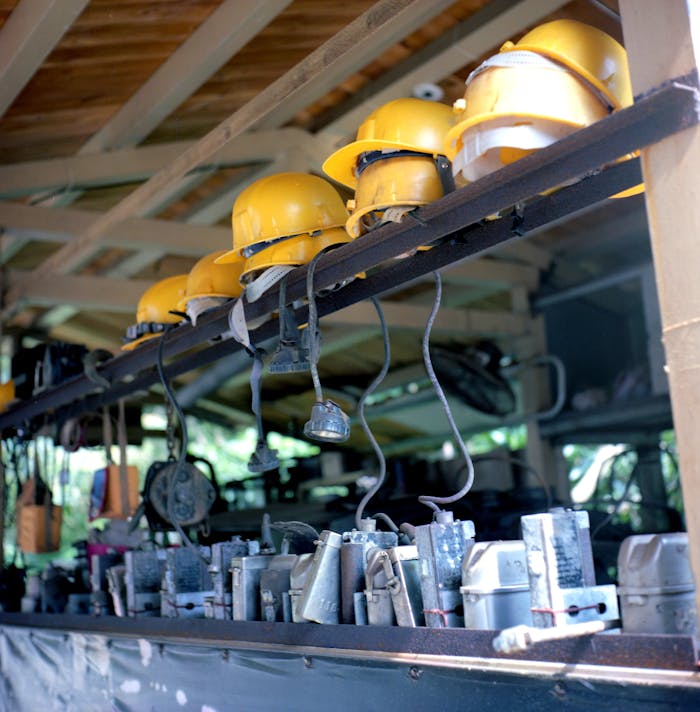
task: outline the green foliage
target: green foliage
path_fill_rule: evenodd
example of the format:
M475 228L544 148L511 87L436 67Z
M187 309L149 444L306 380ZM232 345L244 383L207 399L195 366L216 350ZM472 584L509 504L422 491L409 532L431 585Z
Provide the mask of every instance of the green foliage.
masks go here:
M520 426L496 429L477 434L470 436L468 444L471 453L477 455L489 452L500 447L505 447L512 451L516 451L525 448L527 441L527 431L525 425Z

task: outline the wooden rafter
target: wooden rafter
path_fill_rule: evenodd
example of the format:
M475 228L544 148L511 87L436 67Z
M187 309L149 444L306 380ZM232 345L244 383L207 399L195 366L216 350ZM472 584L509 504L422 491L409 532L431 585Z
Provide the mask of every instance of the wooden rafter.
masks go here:
M230 245L231 236L229 228L185 224L173 221L139 218L131 218L106 231L99 239L98 248L117 247L124 249L141 250L145 248L156 248L174 255L199 256L218 249L224 249ZM91 225L99 214L73 208L51 208L0 201L0 227L18 233L24 233L33 239L67 244Z
M89 0L21 0L15 8L0 32L0 117L4 114L35 73L42 63L85 7Z
M183 141L130 148L13 164L0 165L0 196L5 198L26 196L37 192L93 188L141 181L145 180L177 158L183 152L193 147L195 141ZM315 144L313 137L300 129L285 128L273 130L247 133L229 142L205 164L198 166L200 170L214 169L260 163L273 160L281 153L293 147L302 149L308 144Z
M434 331L461 335L478 334L486 336L518 336L527 333L531 320L525 316L508 312L467 309L457 309L443 308L439 312L434 325ZM424 330L431 308L418 305L384 301L382 306L388 327L392 329ZM369 326L376 323L377 317L373 305L365 301L325 316L323 324L338 325Z

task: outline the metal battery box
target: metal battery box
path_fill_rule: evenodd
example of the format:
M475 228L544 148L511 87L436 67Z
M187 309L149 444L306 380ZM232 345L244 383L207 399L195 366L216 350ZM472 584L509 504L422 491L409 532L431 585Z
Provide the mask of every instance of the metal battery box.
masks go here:
M630 536L622 542L618 558L618 593L620 598L623 632L697 635L697 614L695 602L695 587L688 554L688 533L662 533Z
M124 553L125 571L124 579L126 591L127 613L128 617L146 617L159 616L161 608L161 584L165 563L165 551L161 549L152 549L150 550L132 550Z
M271 557L268 567L261 572L260 579L261 620L268 622L283 621L290 622L292 618L289 592L291 573L299 557L293 554L280 554Z
M236 621L244 621L261 620L260 601L260 580L262 571L267 568L272 558L270 554L256 554L248 556L238 556L232 558L230 567L232 586L232 619Z
M228 620L232 619L231 577L229 572L231 561L235 556L241 556L257 553L251 549L251 545L257 546L257 542L246 542L239 537L235 537L230 541L214 543L211 547L212 555L211 563L208 568L212 580L213 594L205 602L205 617Z
M588 512L557 508L547 513L526 515L521 518L521 528L527 554L528 577L530 582L532 619L535 627L544 628L598 620L617 620L619 616L615 586L596 586L591 544Z
M473 546L465 557L462 568L462 586L460 590L463 600L465 628L475 629L498 630L512 626L531 623L530 594L525 545L521 540L504 541L478 542Z
M376 549L369 553L369 561L366 576L366 622L371 625L398 625L404 627L424 626L423 604L420 583L420 567L416 545L404 545L390 548L386 550Z
M461 612L462 603L460 591L462 561L474 542L475 527L471 521L454 520L452 512L441 511L435 514L435 520L427 525L417 526L415 530L415 541L420 562L421 589L424 609L425 620L427 627L460 627L464 624Z
M302 617L309 621L320 623L335 624L339 623L340 605L340 553L342 538L340 534L325 529L320 535L308 575L299 604L299 611Z
M211 556L210 547L202 546L194 551L188 547L166 549L165 567L161 589L161 616L177 618L203 618L205 614L204 609L205 598L213 595L213 588L208 566Z
M310 622L303 617L301 613L301 602L304 588L312 567L314 554L309 553L305 553L298 556L297 560L290 572L289 603L291 610L291 621L298 623L306 623Z
M376 531L376 521L369 519L361 523L367 525L367 529L359 530L354 529L343 533L340 555L341 579L341 622L350 624L355 623L354 602L356 593L361 592L365 589L365 573L367 565L367 556L369 551L374 548L385 549L396 546L398 542L398 536L393 532Z

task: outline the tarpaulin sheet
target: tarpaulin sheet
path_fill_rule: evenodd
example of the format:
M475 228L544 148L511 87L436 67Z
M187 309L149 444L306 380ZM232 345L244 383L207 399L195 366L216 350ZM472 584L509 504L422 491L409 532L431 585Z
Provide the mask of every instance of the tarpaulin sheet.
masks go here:
M403 712L418 710L508 710L526 708L530 711L557 710L627 709L636 711L700 709L700 691L693 689L529 676L483 670L423 665L418 661L383 660L362 655L343 657L326 652L250 650L154 641L97 634L0 625L0 712L187 711L205 712L290 710L347 712L394 709Z

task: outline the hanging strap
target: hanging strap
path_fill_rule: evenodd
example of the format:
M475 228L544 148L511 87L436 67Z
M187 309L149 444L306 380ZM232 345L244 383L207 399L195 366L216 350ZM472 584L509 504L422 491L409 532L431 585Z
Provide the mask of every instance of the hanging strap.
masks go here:
M118 404L118 440L120 456L119 468L120 488L122 515L129 517L130 509L127 469L127 439L125 413L125 404L124 399L119 399Z
M280 283L278 308L279 316L279 343L299 348L299 334L298 327L294 312L292 308L286 304L286 277Z
M255 279L247 285L245 290L246 300L250 303L255 302L278 282L290 272L298 266L296 265L276 265L265 270Z
M113 442L113 434L110 414L108 406L104 406L102 410L102 422L103 440L106 454L107 466L113 463L111 449Z
M264 442L265 438L262 420L261 399L261 390L263 370L263 358L261 350L255 348L253 354L253 365L250 378L251 394L251 409L256 418L258 440Z

